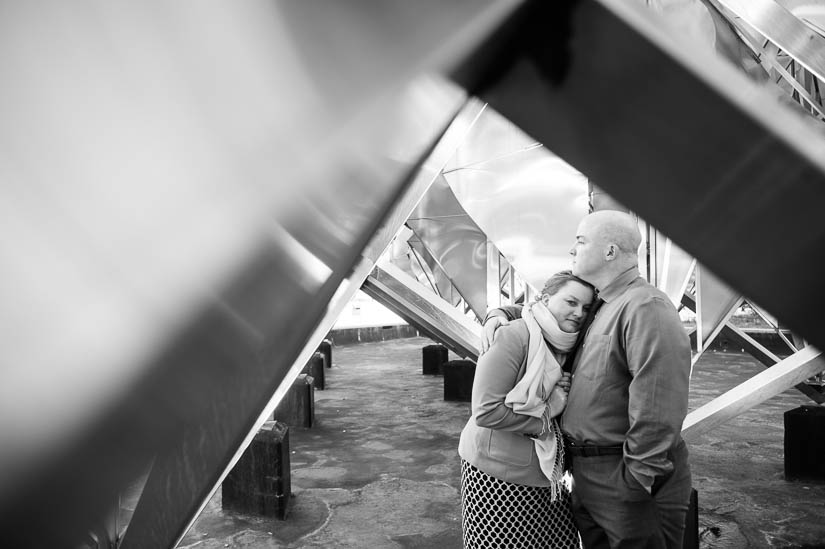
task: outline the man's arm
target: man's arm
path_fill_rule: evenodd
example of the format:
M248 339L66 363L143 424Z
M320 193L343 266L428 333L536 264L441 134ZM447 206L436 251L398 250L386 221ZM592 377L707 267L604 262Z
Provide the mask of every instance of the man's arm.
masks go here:
M483 322L481 338L481 355L489 349L493 342L496 331L499 327L506 325L511 321L522 317L521 316L522 305L512 305L492 309L488 312Z
M668 450L673 447L680 436L682 426L687 410L691 354L688 336L675 309L669 300L656 296L650 296L632 309L626 328L626 348L628 369L633 378L629 386L628 401L628 416L630 424L625 444L625 464L635 479L650 493L654 482L672 472L673 465L668 457Z

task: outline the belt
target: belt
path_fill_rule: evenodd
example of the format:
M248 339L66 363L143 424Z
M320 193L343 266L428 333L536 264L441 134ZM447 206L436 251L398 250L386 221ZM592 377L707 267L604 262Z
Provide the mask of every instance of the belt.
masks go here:
M623 445L618 445L606 446L581 444L565 436L565 450L568 455L579 457L590 457L608 455L619 455L623 454Z

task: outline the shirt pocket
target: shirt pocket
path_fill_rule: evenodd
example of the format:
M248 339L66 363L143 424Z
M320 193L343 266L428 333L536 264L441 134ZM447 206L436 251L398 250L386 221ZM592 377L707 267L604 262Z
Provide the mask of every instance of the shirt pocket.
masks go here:
M577 376L581 376L585 378L604 381L605 376L608 372L608 361L610 352L611 340L611 335L597 334L588 334L585 339L581 352L582 354L574 373Z
M491 430L488 449L488 455L497 461L510 465L523 467L528 466L531 462L534 443L532 439L522 435L504 431Z

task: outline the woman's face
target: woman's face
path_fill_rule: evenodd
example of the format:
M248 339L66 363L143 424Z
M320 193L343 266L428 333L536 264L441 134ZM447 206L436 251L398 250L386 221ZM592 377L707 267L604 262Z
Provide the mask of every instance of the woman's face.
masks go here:
M573 333L579 331L593 300L594 294L591 288L575 281L569 281L553 295L543 294L542 300L556 320L561 330L568 333Z

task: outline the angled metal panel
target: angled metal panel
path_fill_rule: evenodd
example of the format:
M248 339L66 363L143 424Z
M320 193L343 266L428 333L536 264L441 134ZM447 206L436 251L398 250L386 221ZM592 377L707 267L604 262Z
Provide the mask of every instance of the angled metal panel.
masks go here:
M818 0L778 0L778 3L821 35L825 35L825 6Z
M402 1L380 5L281 3L171 5L163 3L112 6L92 1L71 6L49 1L47 18L42 6L3 5L0 26L2 145L0 220L6 237L0 247L3 270L1 324L13 343L3 346L4 379L0 386L0 537L9 545L36 530L43 546L69 546L116 500L117 490L141 472L153 455L176 451L182 436L196 436L198 425L217 423L217 437L190 442L212 456L221 449L236 448L323 315L328 301L351 270L412 166L462 102L465 93L440 93L422 73L451 69L499 24L518 3L472 1L411 7ZM158 546L167 546L181 519L177 508L160 528ZM408 100L417 105L410 113L400 105ZM194 479L201 488L212 479Z
M420 281L422 275L426 280L428 285L432 287L437 294L454 306L458 306L463 300L462 296L456 289L450 279L417 236L414 235L407 241L414 256L414 263L419 268L413 270L417 273L420 269L421 275L417 277Z
M501 287L500 283L502 276L502 256L498 249L492 241L487 241L487 265L486 284L487 306L487 310L503 306Z
M248 372L241 383L246 386L259 388L266 400L265 406L251 407L247 405L249 416L230 424L231 414L188 427L175 450L157 460L149 477L121 548L173 545L179 541L263 423L271 414L318 345L331 328L341 311L349 302L413 209L437 176L440 168L452 155L476 119L481 106L477 101L471 101L460 112L411 181L402 196L398 197L381 228L371 237L352 273L329 299L323 316L314 328L300 353L288 369L278 368L277 356L264 361L267 375L278 382L276 390L267 392L272 383L266 376L254 377ZM212 441L226 431L233 431L245 435L238 445L203 444ZM227 406L241 407L245 406L232 400L233 393L224 386L220 390L228 393ZM419 117L427 113L421 104L400 104L404 108L414 107ZM432 102L429 106L444 115L452 105L446 104L439 108ZM462 93L455 89L456 97L462 97ZM278 355L286 350L279 346Z
M780 3L770 0L711 0L734 14L745 23L766 37L821 80L825 80L825 38L812 30Z
M387 263L377 265L364 283L362 290L379 302L459 355L476 360L479 354L480 326L423 286L417 281L393 265Z
M697 338L698 354L694 356L694 362L715 338L732 315L742 304L743 298L739 293L729 287L711 273L708 269L697 266L695 270L696 282L696 294Z
M778 356L766 348L741 329L728 322L723 327L721 334L740 347L767 367L771 367L780 362L781 360ZM811 387L805 383L797 383L795 388L819 404L825 403L825 395L819 391ZM682 297L682 304L692 311L696 311L696 304L694 299L686 293Z
M514 268L521 279L536 289L542 287L549 276L558 271L570 268L570 251L578 222L587 212L587 181L583 175L488 106L482 116L482 124L475 129L458 152L445 176L459 203Z
M532 3L533 12L525 15L521 53L477 94L484 100L674 240L729 285L758 301L794 330L818 345L825 345L825 320L819 312L825 305L825 265L809 252L825 248L825 225L819 222L825 203L825 142L805 121L712 53L666 32L643 6L616 0ZM604 89L612 90L611 101L604 101Z
M658 267L658 274L657 287L666 293L676 307L678 306L686 290L694 271L695 259L675 245L668 237L662 250L657 250L656 260Z
M689 442L721 423L728 420L781 393L799 383L825 370L825 360L819 350L809 347L794 354L729 391L687 415L682 428L682 436Z
M487 238L461 206L444 178L443 173L433 184L406 223L415 233L479 319L486 315L486 247Z

